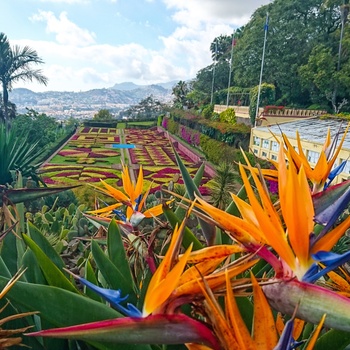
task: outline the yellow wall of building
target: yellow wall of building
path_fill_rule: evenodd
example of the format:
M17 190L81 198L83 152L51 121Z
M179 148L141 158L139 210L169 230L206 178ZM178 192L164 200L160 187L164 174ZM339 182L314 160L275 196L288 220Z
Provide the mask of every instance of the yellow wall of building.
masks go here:
M263 159L269 159L277 161L278 159L279 146L278 143L272 134L263 130L259 130L259 128L254 128L251 130L250 145L250 151L256 156ZM316 155L321 153L323 148L323 144L325 140L319 140L322 142L318 143L303 141L301 142L303 149L304 153L308 159L311 166L315 166L317 161ZM335 163L335 167L345 160L348 160L347 166L342 173L337 176L337 177L332 183L336 184L349 179L350 175L350 153L350 149L342 149ZM294 147L298 150L297 142L295 138L288 137L289 140L293 147Z

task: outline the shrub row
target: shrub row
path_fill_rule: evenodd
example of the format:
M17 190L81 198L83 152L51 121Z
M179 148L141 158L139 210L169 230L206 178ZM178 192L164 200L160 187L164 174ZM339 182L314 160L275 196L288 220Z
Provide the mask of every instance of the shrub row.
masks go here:
M178 111L174 111L170 114L171 116L168 122L168 131L172 133L177 134L181 137L179 133L179 126L172 123L176 122L190 129L198 131L200 133L218 141L224 142L235 148L241 147L246 150L248 149L250 136L250 128L244 124L237 124L210 120ZM228 114L227 118L233 121L235 116Z

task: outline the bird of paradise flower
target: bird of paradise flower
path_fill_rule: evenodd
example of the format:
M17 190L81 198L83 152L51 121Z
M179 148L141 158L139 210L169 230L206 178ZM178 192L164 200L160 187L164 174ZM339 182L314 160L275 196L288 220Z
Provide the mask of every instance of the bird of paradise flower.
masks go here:
M327 269L319 271L317 267L320 262L328 263L328 271L349 259L350 252L340 255L335 255L329 251L350 226L350 216L336 227L332 228L345 203L349 203L349 183L342 184L343 193L340 199L341 205L330 206L328 200L328 208L324 210L328 219L326 226L328 230L318 237L314 220L316 210L304 167L296 168L291 152L287 152L287 160L285 160L283 148L280 147L278 170L279 200L281 215L271 201L262 178L259 178L257 170L252 167L248 160L246 167L240 166L240 171L248 198L249 203L232 194L233 200L239 209L241 217L237 217L214 207L201 199L197 198L199 208L205 212L235 240L246 246L250 250L255 249L258 245L272 248L276 255L263 255L256 249L256 253L269 262L276 272L275 279L281 282L270 286L264 286L263 289L272 305L278 310L293 313L294 308L302 296L309 301L314 298L317 303L313 305L318 307L317 317L311 317L305 314L301 315L317 323L322 315L321 310L325 311L325 305L330 305L329 299L337 306L330 312L337 310L333 320L329 315L325 321L331 327L337 323L335 320L343 317L346 312L350 312L350 301L335 294L306 282L313 282L326 273ZM294 300L287 308L283 303L288 303L287 293L294 294ZM246 168L250 171L255 187L255 192L246 173ZM287 297L284 301L279 297L282 293ZM299 307L298 315L306 311ZM306 293L300 293L304 288ZM310 307L307 312L312 313ZM329 187L328 192L333 190ZM280 303L275 302L280 299Z
M110 205L108 205L102 208L87 212L87 217L98 222L102 222L106 224L110 223L112 217L119 223L130 230L135 229L141 222L145 218L157 217L163 213L162 204L157 205L151 208L144 210L146 200L151 188L151 184L143 194L143 174L142 165L140 167L136 183L133 182L130 175L128 167L123 165L122 177L123 191L120 190L110 185L103 180L100 180L103 187L92 185L95 188L100 192L115 199L117 203ZM127 207L125 211L118 209L123 206Z
M346 160L333 169L335 163L345 140L349 126L348 124L338 145L337 144L340 136L340 132L338 132L332 141L331 136L330 129L328 129L327 136L322 148L319 159L318 160L314 167L311 166L303 150L301 139L298 131L296 131L297 149L295 149L286 135L282 133L283 145L283 149L286 156L290 153L290 158L298 170L303 166L306 176L313 183L312 193L317 193L328 187L337 175L343 170L346 163ZM270 169L265 169L261 171L266 177L277 181L279 171ZM272 160L270 161L277 170L280 163ZM278 143L280 143L280 141L276 135L272 134Z
M143 305L142 311L129 304L122 306L126 298L122 296L121 292L102 288L94 285L79 276L74 276L82 283L100 295L127 317L118 319L43 331L27 334L31 336L43 336L79 339L91 341L106 341L116 343L161 343L168 344L191 343L204 344L211 349L220 349L218 339L205 324L180 312L180 306L203 298L201 284L206 283L211 289L215 290L224 288L228 277L233 285L239 285L247 283L248 279L239 279L235 282L234 277L239 275L254 265L258 261L251 256L229 264L220 265L233 254L242 253L245 249L238 245L230 245L214 246L191 252L192 245L182 254L178 253L180 249L185 219L180 226L175 228L167 251L148 285Z

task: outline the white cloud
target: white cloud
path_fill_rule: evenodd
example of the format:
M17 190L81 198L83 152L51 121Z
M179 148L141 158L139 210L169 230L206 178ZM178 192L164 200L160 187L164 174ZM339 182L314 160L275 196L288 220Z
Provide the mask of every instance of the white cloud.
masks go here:
M52 33L56 34L56 39L58 43L66 45L81 46L92 45L95 41L95 34L86 29L80 28L74 23L68 19L66 12L61 12L58 19L53 12L49 11L43 11L39 10L38 13L33 15L30 19L35 22L36 21L41 21L46 22L46 30L48 33Z
M48 87L35 84L31 84L31 88L35 91L56 90L76 91L97 88L109 87L124 81L132 81L139 84L147 84L177 80L187 80L195 77L198 71L212 63L210 45L217 36L224 35L230 35L236 27L246 23L256 8L271 1L267 0L252 0L244 2L240 0L163 0L169 10L173 20L179 26L169 35L157 38L163 43L162 49L156 50L147 48L145 42L120 45L102 44L98 43L96 36L92 31L80 27L69 19L67 13L63 12L58 15L47 11L39 11L31 17L32 21L46 22L46 31L55 35L56 41L36 41L24 40L11 43L23 46L28 45L36 50L46 64L40 67L49 79ZM65 1L79 1L77 0L61 0ZM118 0L104 0L111 2Z
M87 4L91 1L87 0L40 0L40 2L45 3L56 3L73 4Z
M202 23L221 23L223 22L230 23L235 26L240 26L246 23L249 19L254 10L263 5L270 3L273 0L251 0L247 1L237 0L190 0L192 1L184 0L162 0L171 10L172 8L175 12L172 18L179 23L184 24L189 27L193 26L195 27Z

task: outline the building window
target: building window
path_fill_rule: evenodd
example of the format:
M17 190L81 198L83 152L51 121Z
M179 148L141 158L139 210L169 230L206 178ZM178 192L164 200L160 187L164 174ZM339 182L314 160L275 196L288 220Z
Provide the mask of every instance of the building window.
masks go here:
M278 142L274 141L272 141L272 143L271 150L277 152L279 151L279 146L280 146Z
M270 148L270 141L265 139L263 139L262 146L263 148L268 149Z
M261 140L259 137L254 136L254 145L259 146L260 146Z
M271 159L275 161L277 161L277 155L271 155Z
M350 161L347 161L343 171L343 173L350 174Z
M254 154L258 154L258 150L256 149L253 150Z
M308 161L315 164L318 161L320 154L319 152L312 151L308 151Z
M266 152L262 152L262 157L267 157L267 153Z

